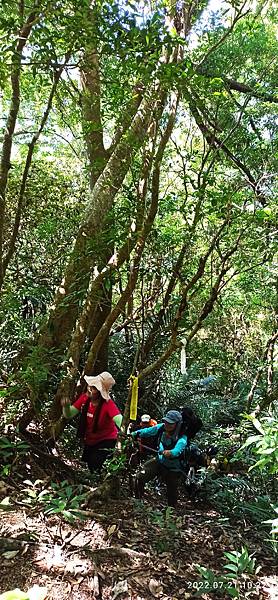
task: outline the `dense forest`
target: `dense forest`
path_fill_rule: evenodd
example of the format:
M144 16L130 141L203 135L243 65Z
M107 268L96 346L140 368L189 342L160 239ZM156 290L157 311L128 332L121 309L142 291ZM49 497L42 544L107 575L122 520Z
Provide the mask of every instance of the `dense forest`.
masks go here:
M277 371L278 305L277 237L277 45L278 6L269 0L2 0L0 11L0 107L0 330L0 551L3 562L0 600L105 599L247 598L278 599L277 561L278 383ZM181 483L177 508L167 507L162 482L149 482L145 499L135 498L131 483L137 472L129 457L140 453L139 445L125 433L138 427L143 412L160 423L168 411L179 411L189 405L203 422L194 442L202 455L202 464L194 465L194 480ZM123 418L113 457L106 461L100 476L89 472L81 459L82 447L76 436L77 421L68 422L65 410L86 392L86 380L108 371L115 380L112 398ZM215 458L209 460L207 449L214 447Z

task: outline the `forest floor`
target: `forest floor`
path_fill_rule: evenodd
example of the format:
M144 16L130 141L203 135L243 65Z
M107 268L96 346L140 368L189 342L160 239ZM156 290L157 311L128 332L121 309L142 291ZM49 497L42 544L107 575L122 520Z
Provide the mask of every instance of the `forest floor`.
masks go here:
M206 600L232 597L223 590L218 577L224 574L223 565L229 561L222 556L225 551L239 550L246 545L262 569L255 575L242 576L239 580L240 597L261 600L278 600L278 579L276 575L275 558L270 546L265 545L261 535L249 523L244 525L231 518L224 518L204 500L190 500L185 491L181 492L178 508L174 511L167 509L165 502L165 489L160 486L151 486L142 502L128 497L127 490L123 489L123 497L105 502L95 500L86 511L86 518L68 522L66 518L73 515L65 511L60 514L44 514L38 492L25 480L41 477L41 466L35 474L28 463L29 476L25 467L20 474L20 466L0 483L0 498L7 498L1 506L0 537L1 569L0 593L17 588L26 591L36 585L43 588L41 597L38 589L31 599L64 600L150 600L156 598L163 600L179 600L200 597ZM202 579L195 565L200 565L213 571L214 592L209 592L206 580ZM26 502L26 487L29 495Z

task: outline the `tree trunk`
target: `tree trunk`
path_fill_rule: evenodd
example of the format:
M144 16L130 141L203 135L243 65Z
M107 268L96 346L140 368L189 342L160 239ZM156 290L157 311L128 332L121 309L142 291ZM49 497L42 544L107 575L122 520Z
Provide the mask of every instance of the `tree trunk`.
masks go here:
M78 362L87 331L92 343L86 362L84 372L91 375L107 369L108 346L109 334L112 325L123 310L135 287L138 276L138 270L145 244L157 212L159 196L159 179L160 165L166 145L173 129L177 107L178 99L173 103L171 112L164 133L161 138L155 160L155 165L152 183L152 199L150 208L135 245L133 262L127 285L115 307L111 311L111 285L105 302L100 301L104 296L104 287L98 291L98 303L95 302L95 293L98 288L96 282L92 282L91 290L86 303L86 308L83 312L83 320L79 322L70 346L70 354L68 358L68 374L60 384L51 411L51 419L61 413L61 400L65 398L72 400L74 381L78 373ZM127 257L128 245L122 247L121 260ZM88 318L92 313L92 306L94 310L92 324L88 324ZM78 387L78 394L82 391L82 381ZM156 128L154 134L155 141L157 128ZM152 163L150 160L149 165L149 171ZM138 220L141 222L141 212Z
M178 96L172 102L171 110L166 127L159 144L154 163L154 169L152 179L152 195L150 208L140 233L138 239L134 252L134 256L128 280L126 287L116 305L112 310L94 339L93 343L89 352L84 371L87 374L91 373L95 367L95 362L100 348L108 336L112 326L116 320L123 311L126 304L132 295L137 282L139 271L139 267L147 238L151 230L157 212L159 201L159 192L160 170L161 163L166 146L172 132L175 120L178 103Z
M151 120L160 101L161 89L157 81L146 93L143 99L130 127L119 142L102 173L97 180L93 190L81 225L74 246L63 280L56 294L55 307L50 316L47 325L40 338L40 345L47 347L53 347L61 349L66 345L73 329L81 299L85 296L87 290L92 267L97 264L103 229L108 215L111 210L114 199L119 190L131 163L131 159L144 140Z

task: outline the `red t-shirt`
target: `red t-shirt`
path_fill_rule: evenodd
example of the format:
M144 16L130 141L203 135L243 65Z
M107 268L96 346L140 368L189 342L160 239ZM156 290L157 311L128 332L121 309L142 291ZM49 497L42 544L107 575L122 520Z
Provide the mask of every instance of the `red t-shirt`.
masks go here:
M94 445L102 441L107 440L116 439L117 437L118 430L113 420L113 417L121 413L115 403L110 399L103 403L101 409L98 421L97 430L96 432L92 432L92 420L96 407L90 402L88 407L86 427L84 442L88 445ZM87 393L83 393L72 405L80 411L82 407L88 399Z

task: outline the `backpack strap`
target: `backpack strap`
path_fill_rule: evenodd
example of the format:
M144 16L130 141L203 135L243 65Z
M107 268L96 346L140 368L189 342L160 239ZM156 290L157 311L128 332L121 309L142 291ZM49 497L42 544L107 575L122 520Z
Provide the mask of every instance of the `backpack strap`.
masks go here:
M160 441L161 443L162 436L165 430L164 425L162 425L164 426L160 428L157 434L157 438L156 443L157 443L157 447L159 450Z
M167 446L167 450L172 450L175 446L178 440L185 433L182 431L182 427L183 423L181 422L180 424L179 422L175 431L175 434L170 445ZM163 434L165 431L164 425L163 427L161 427L157 435L157 447L159 450L159 446L162 439ZM189 444L189 439L188 442Z
M187 445L186 447L178 457L180 462L181 468L184 469L187 463L187 454L189 453L190 445L190 440L187 436ZM174 448L179 438L183 436L185 433L182 427L183 423L181 422L178 427L176 431L176 434L170 446L167 446L167 450L170 450ZM157 447L159 450L159 447L163 434L165 430L164 426L162 427L161 427L157 435Z

